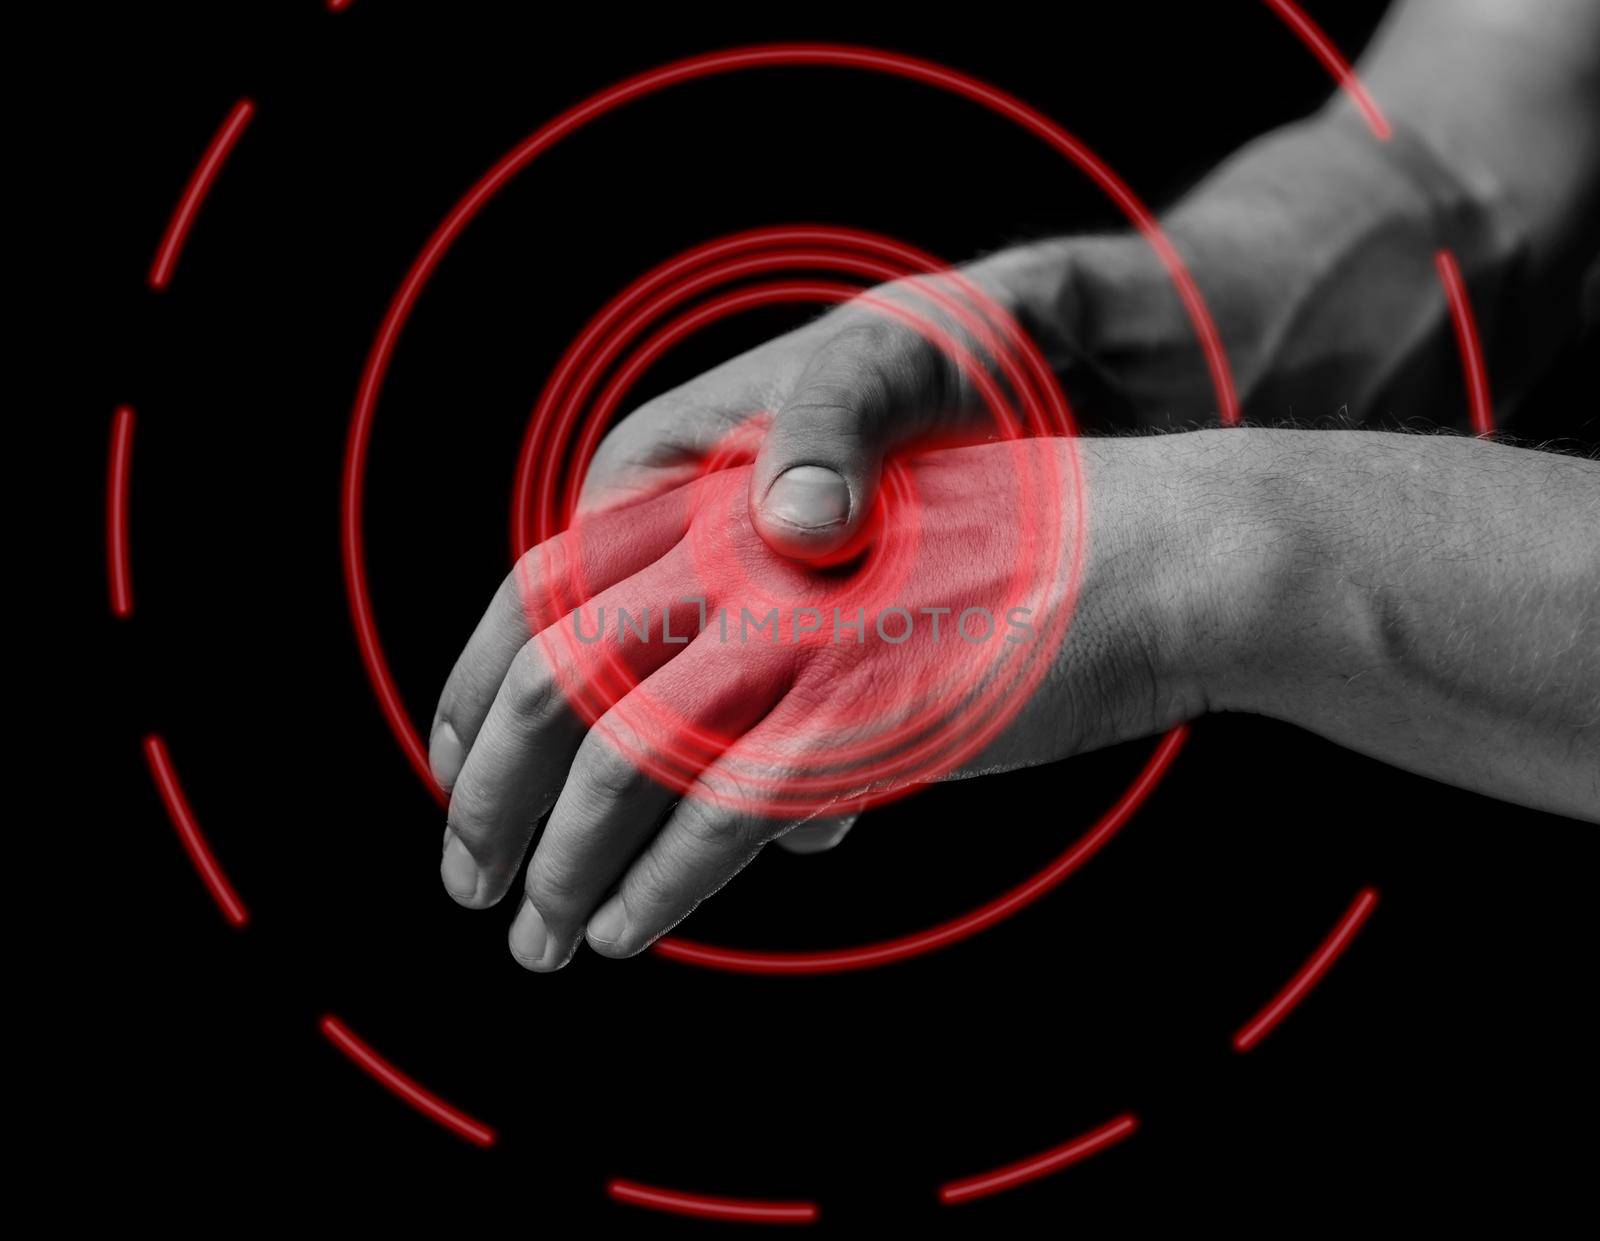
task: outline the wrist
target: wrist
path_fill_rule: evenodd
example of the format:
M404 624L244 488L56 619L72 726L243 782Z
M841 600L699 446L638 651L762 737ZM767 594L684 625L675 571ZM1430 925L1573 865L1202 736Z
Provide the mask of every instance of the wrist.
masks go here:
M1330 690L1382 662L1386 639L1369 584L1381 577L1372 558L1379 550L1365 532L1364 510L1381 507L1397 471L1406 473L1399 486L1408 485L1416 463L1388 455L1375 460L1371 446L1389 438L1367 434L1242 427L1161 438L1174 450L1171 467L1176 501L1183 511L1177 556L1185 566L1181 635L1172 658L1208 711L1248 712L1301 723L1328 715Z
M1085 749L1160 732L1212 711L1244 711L1296 719L1293 697L1316 683L1338 642L1366 632L1341 581L1349 571L1348 555L1326 536L1294 494L1305 488L1306 433L1263 430L1209 430L1180 434L1057 440L1064 477L1071 477L1075 454L1085 496L1085 547L1068 639L1059 651L1058 681L1071 689L1070 713L1078 731L1071 748Z
M1164 695L1187 706L1187 718L1221 710L1283 715L1283 695L1308 682L1330 635L1351 630L1342 614L1331 549L1316 547L1318 527L1297 506L1305 433L1257 429L1204 430L1111 444L1137 444L1139 452L1125 464L1145 475L1143 498L1129 519L1138 524L1149 574L1152 667Z
M1098 669L1088 700L1077 705L1095 742L1103 744L1162 731L1213 710L1236 660L1239 625L1258 623L1238 615L1234 599L1254 581L1258 569L1239 560L1227 567L1231 585L1220 580L1209 562L1217 524L1197 516L1216 509L1210 490L1228 473L1222 459L1230 449L1221 432L1197 432L1184 435L1080 438L1070 442L1082 468L1087 528L1084 558L1071 639L1063 649L1070 682L1073 665Z

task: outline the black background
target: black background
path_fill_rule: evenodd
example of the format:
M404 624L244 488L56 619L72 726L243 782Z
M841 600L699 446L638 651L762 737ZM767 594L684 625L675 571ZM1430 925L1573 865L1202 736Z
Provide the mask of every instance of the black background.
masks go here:
M616 964L585 953L556 977L524 974L504 950L509 909L469 915L447 899L436 876L442 814L403 761L367 688L348 619L338 549L340 460L360 366L391 293L438 219L506 149L564 107L624 75L683 54L774 38L852 41L912 52L992 80L1063 122L1157 205L1252 134L1305 113L1327 94L1326 73L1260 4L1074 6L1044 19L984 10L635 15L614 7L414 5L358 0L343 14L309 3L174 9L98 18L60 44L98 119L76 133L98 222L81 243L96 280L84 302L104 366L84 375L84 505L98 512L112 408L138 409L132 509L134 618L115 623L94 579L84 582L98 689L76 803L104 827L90 950L52 982L52 996L77 1004L68 1149L101 1206L187 1222L326 1211L345 1219L438 1206L467 1228L710 1230L608 1201L612 1175L709 1193L817 1200L825 1226L1007 1234L1123 1222L1204 1222L1247 1231L1394 1213L1445 1222L1588 1208L1594 1142L1593 887L1600 847L1592 828L1437 787L1265 720L1207 718L1145 808L1093 862L1042 902L971 942L888 969L814 978L735 978L648 957ZM420 721L507 561L506 508L515 449L545 374L564 345L623 282L686 247L730 230L802 220L878 229L954 259L1043 232L1117 226L1107 200L1041 146L967 103L855 72L768 70L678 88L605 119L519 176L472 225L423 295L379 401L365 524L379 627L411 714ZM1151 752L1147 741L1040 770L934 789L872 815L830 856L765 855L690 921L693 938L752 947L823 947L895 934L967 909L1029 874L1089 826ZM230 929L195 876L163 813L139 750L146 732L164 735L196 812L253 918ZM941 1208L937 1185L1048 1147L1132 1109L1137 1136L1050 1179L983 1202ZM501 1136L486 1152L419 1118L353 1068L317 1031L327 1012ZM1371 920L1321 988L1249 1056L1228 1044L1369 883L1383 894ZM151 255L191 168L229 108L246 95L258 106L161 295L144 285ZM657 391L796 320L775 312L705 334L649 375ZM1586 377L1571 360L1538 393L1525 426L1542 435L1579 423ZM1358 51L1382 4L1314 6L1344 49ZM1463 426L1460 391L1408 416Z

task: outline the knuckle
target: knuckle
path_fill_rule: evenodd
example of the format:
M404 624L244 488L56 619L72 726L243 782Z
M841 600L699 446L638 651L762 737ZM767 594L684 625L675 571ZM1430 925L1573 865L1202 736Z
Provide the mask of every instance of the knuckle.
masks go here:
M554 600L565 585L570 571L570 542L565 533L561 533L523 552L503 582L500 597L510 618L520 622L530 637L553 621Z
M862 433L873 432L892 411L896 396L907 397L932 386L932 378L938 374L939 351L914 328L876 313L866 313L843 324L813 359L783 410L784 417L824 420L858 427Z
M628 913L630 926L641 927L649 925L682 897L672 879L671 871L659 853L648 849L639 859L629 883L624 888L621 894Z
M545 855L542 849L530 864L525 883L525 895L548 921L560 921L560 915L577 899L580 886L577 873L561 859Z
M506 706L523 722L546 720L557 709L561 696L557 680L534 639L519 648L508 672L504 686Z
M846 329L826 354L819 355L810 372L802 380L790 401L783 406L785 414L791 415L798 410L814 414L859 415L885 399L886 393L884 378L873 348L851 339L856 329Z
M872 293L870 303L857 303L859 310L841 330L842 337L854 350L875 360L930 356L938 352L937 348L916 325L925 319L933 320L936 316L921 287L907 282L898 282L880 287ZM911 323L887 307L891 305L912 318Z
M904 307L909 300L904 282L892 281L869 289L843 306L833 339L870 350L877 350L890 347L914 333L889 307Z
M493 818L491 799L481 782L469 773L465 773L452 790L447 813L447 824L462 840L470 852L476 853L487 841L492 830Z
M637 764L605 737L598 725L585 736L581 743L573 767L573 772L591 792L605 798L620 798L635 792L642 784L644 777Z
M690 838L705 851L720 853L744 848L753 842L748 817L728 807L697 800L686 800L680 803L679 813L682 826Z

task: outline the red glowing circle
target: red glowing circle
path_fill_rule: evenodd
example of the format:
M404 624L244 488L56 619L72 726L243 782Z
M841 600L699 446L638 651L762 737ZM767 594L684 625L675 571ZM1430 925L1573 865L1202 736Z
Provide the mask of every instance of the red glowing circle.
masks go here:
M1114 201L1151 245L1171 277L1199 338L1225 424L1239 422L1237 394L1219 332L1191 273L1149 209L1109 167L1066 130L1018 99L978 79L932 62L869 48L840 45L766 45L690 57L644 72L595 94L540 128L503 157L451 210L416 257L390 303L364 365L348 436L342 486L342 549L346 590L363 662L389 726L414 770L436 796L423 740L405 710L377 632L366 569L361 518L367 455L377 399L402 329L423 289L445 254L482 207L514 176L557 142L618 107L683 82L754 68L803 65L853 68L919 82L970 100L1038 137L1092 179ZM1054 884L1044 878L1071 868L1081 846L1120 826L1153 787L1187 734L1181 729L1168 733L1145 772L1093 829L1035 877L979 911L898 940L823 954L742 954L665 940L656 947L669 955L729 969L819 972L864 967L917 955L951 943L1019 909Z
M718 735L649 701L650 695L607 644L573 643L563 620L593 594L582 578L582 556L552 551L544 541L562 530L567 545L581 545L583 517L575 513L576 487L603 429L642 370L687 333L738 310L775 301L854 298L924 334L972 380L1004 438L1018 439L1023 431L1008 398L963 342L921 313L847 286L803 283L745 287L688 312L655 333L623 363L583 422L577 456L568 450L591 388L626 343L662 312L717 282L791 264L809 267L833 264L833 256L812 250L731 260L671 284L602 343L598 326L615 320L615 307L636 301L635 290L659 285L662 272L685 271L682 257L649 274L603 312L556 367L525 438L515 495L541 497L531 522L526 510L513 514L513 529L541 547L518 561L529 627L543 642L568 700L592 726L609 710L626 712L629 726L607 735L646 774L684 793L713 757L736 752L748 762L738 781L737 809L775 818L857 809L889 799L942 774L976 753L1006 726L1036 683L1067 627L1082 559L1083 499L1075 455L1069 467L1073 520L1064 536L1060 482L1052 469L1045 488L1029 487L1013 510L1019 515L1010 599L1034 598L1046 586L1060 587L1054 567L1067 562L1066 605L1011 678L993 681L978 699L960 677L886 733L828 747L829 776L802 776L790 771L775 785L762 765L777 762L771 754L752 755L746 738ZM1075 428L1053 375L1021 331L992 302L975 309L940 287L929 287L927 299L958 319L968 338L984 346L1027 409L1026 430L1071 439ZM837 602L892 601L916 551L885 540L867 555L865 567L836 598L824 591L804 609L826 612ZM697 513L687 540L694 563L742 571L721 545L706 546L707 533L717 527ZM739 459L739 441L751 440L744 423L706 455L706 471L717 471ZM917 503L906 472L890 465L882 494L903 508ZM898 257L915 251L860 233L841 233L838 239ZM797 230L752 233L702 249L730 253ZM759 597L758 610L794 604L761 593L766 587L744 572L738 584ZM931 676L901 685L900 704L923 701ZM582 364L584 347L596 350L571 389L562 394L562 381ZM891 265L869 265L864 273L882 279L906 274ZM554 514L551 500L567 461L565 501ZM1014 472L1023 483L1036 483L1028 461ZM899 511L899 529L916 531L919 523ZM890 751L919 735L920 745L887 758ZM723 487L714 492L727 502L738 489ZM963 298L970 284L951 278ZM852 257L839 265L862 272ZM960 646L943 671L960 662ZM699 796L719 796L702 783ZM1032 383L1012 352L1020 352ZM654 745L632 744L646 734Z
M972 915L941 927L944 942L952 942L1004 916L1055 882L1103 841L1119 813L1129 814L1167 765L1185 733L1179 728L1168 734L1145 772L1101 824L1040 876ZM107 492L107 552L112 615L124 620L132 613L126 512L134 412L123 406L114 419ZM695 1195L614 1179L607 1187L614 1199L687 1214L768 1222L811 1222L818 1216L814 1202L785 1203ZM375 1053L335 1017L323 1018L323 1033L374 1078L420 1112L482 1146L494 1143L493 1131L447 1105ZM151 735L144 745L165 806L197 869L231 922L242 927L248 919L195 821L160 737ZM1137 1119L1130 1113L1093 1132L1019 1162L940 1187L941 1202L950 1203L1007 1189L1055 1170L1132 1131ZM1266 1008L1234 1037L1235 1049L1246 1052L1313 988L1371 912L1378 894L1368 887L1322 945ZM1460 347L1475 433L1492 431L1492 406L1476 327L1458 265L1449 250L1439 250L1436 261ZM186 232L216 172L250 113L250 101L242 101L209 149L171 220L150 279L152 289L164 289ZM721 968L766 971L850 968L826 959L736 953L678 941L662 945L669 955ZM1330 67L1366 112L1380 140L1389 137L1388 127L1342 58L1291 0L1268 0ZM926 935L881 944L872 962L849 950L857 965L914 955L931 947ZM327 0L329 9L343 8L348 0ZM398 704L392 697L381 700L387 712Z

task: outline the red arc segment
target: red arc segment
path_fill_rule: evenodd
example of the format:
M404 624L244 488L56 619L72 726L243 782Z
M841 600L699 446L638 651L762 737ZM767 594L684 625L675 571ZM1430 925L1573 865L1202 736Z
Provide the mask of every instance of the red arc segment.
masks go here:
M1388 141L1392 135L1392 129L1387 119L1350 64L1321 28L1292 0L1264 0L1308 49L1317 57L1363 115L1374 134L1381 141Z
M176 262L200 208L224 163L254 113L254 103L248 99L241 99L233 108L215 134L191 176L169 221L148 276L148 284L156 291L163 291L170 281Z
M768 1224L808 1224L820 1218L817 1206L809 1201L783 1202L692 1194L614 1178L607 1185L607 1192L616 1201L670 1213L705 1218Z
M949 1182L940 1187L939 1196L943 1204L950 1205L998 1193L1061 1170L1071 1164L1099 1152L1131 1135L1138 1127L1137 1116L1128 1113L1076 1138L1026 1159L971 1177Z
M180 785L164 740L153 733L144 739L144 750L147 762L168 814L195 867L224 914L235 927L243 927L248 921L248 914L208 844Z
M135 427L135 413L130 407L124 406L117 409L113 419L107 481L107 557L109 594L113 615L119 619L127 619L133 612L129 539L129 507L132 440Z
M1248 1023L1235 1034L1232 1044L1237 1052L1248 1052L1286 1017L1323 978L1370 915L1378 900L1378 890L1369 887L1362 890L1347 911L1316 951L1302 966L1277 995Z
M325 1036L349 1058L388 1090L416 1110L474 1144L484 1147L492 1146L497 1138L494 1130L450 1105L401 1072L364 1042L336 1017L329 1015L321 1020L320 1027Z

